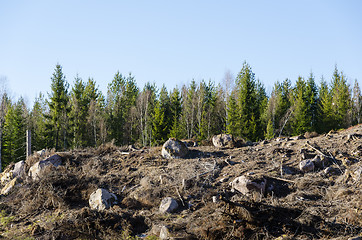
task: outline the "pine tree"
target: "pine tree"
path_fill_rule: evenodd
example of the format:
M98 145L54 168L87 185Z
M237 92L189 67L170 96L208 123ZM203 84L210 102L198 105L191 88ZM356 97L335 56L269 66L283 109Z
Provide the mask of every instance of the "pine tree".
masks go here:
M51 92L49 95L49 99L48 103L49 107L49 115L48 117L50 121L48 127L53 138L52 146L48 147L55 147L56 150L68 148L69 133L68 126L68 115L70 110L69 103L69 99L68 92L69 84L66 82L65 77L62 71L62 67L57 63L55 70L51 79Z

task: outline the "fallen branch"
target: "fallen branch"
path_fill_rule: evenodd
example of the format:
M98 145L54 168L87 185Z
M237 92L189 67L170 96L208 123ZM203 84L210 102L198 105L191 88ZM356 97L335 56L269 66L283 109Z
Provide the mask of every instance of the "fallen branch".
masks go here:
M328 156L322 152L318 149L312 146L309 142L310 141L306 141L306 144L314 150L316 151L321 155L328 158L330 157Z
M177 193L181 201L183 206L185 206L184 202L179 192L177 187L175 187Z
M271 178L282 181L293 183L295 183L293 180L285 179L277 177L273 177L267 176L270 178Z

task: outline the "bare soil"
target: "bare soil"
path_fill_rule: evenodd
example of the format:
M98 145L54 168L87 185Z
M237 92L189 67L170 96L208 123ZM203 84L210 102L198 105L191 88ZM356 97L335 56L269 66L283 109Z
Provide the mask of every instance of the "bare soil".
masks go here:
M362 229L362 181L361 172L357 169L362 169L362 124L348 129L317 136L311 133L305 134L306 138L281 138L255 143L247 143L240 147L228 149L218 149L212 146L189 147L190 152L186 158L169 160L161 158L161 147L156 147L130 151L128 147L118 147L108 144L95 149L90 148L59 153L63 160L63 165L57 168L49 168L39 181L32 181L28 176L7 195L0 198L1 217L0 230L3 238L16 239L129 239L137 238L156 239L162 226L169 228L169 237L176 239L345 239L355 236L360 236ZM247 195L232 190L229 183L235 178L243 175L247 175L267 180L266 193L262 194L257 192ZM102 211L90 210L88 201L90 194L98 188L104 188L118 196L118 203L109 209ZM319 154L325 160L311 172L305 174L299 170L299 162L304 159L310 159ZM172 197L178 201L179 207L176 212L164 214L159 212L159 205L164 197ZM27 161L27 169L40 158L35 156ZM330 171L325 173L327 166Z

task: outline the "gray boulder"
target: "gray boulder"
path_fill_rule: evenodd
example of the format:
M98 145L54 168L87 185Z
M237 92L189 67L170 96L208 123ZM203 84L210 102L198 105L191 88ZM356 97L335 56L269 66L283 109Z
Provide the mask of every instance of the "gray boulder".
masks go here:
M112 193L108 192L106 189L100 188L98 189L90 195L89 202L90 208L93 209L100 210L98 211L104 210L109 208L117 201L117 197Z
M159 207L159 211L162 213L166 213L166 212L170 213L177 209L178 208L178 204L176 200L170 197L167 197L162 200L160 205Z
M17 177L23 175L24 171L25 171L24 166L25 166L25 162L23 160L21 161L20 161L16 163L15 163L13 171L13 177Z
M186 156L189 150L188 149L184 142L178 140L173 138L171 138L165 142L162 148L162 152L161 153L164 158L169 159L178 158L182 158Z
M266 181L267 180L263 178L257 179L258 178L253 178L250 176L242 176L235 178L231 183L232 189L236 190L245 195L249 194L253 192L257 192L263 194L265 193Z
M61 165L62 163L62 158L58 155L56 154L44 160L38 162L33 165L29 170L28 176L29 175L34 180L39 180L42 175L42 171L45 167L50 166L57 167Z
M222 148L228 147L231 148L235 146L235 142L232 135L228 134L218 134L220 135L215 135L212 139L213 144L215 147Z
M304 160L300 162L299 167L302 172L309 172L313 171L315 166L312 160L308 159L306 160Z

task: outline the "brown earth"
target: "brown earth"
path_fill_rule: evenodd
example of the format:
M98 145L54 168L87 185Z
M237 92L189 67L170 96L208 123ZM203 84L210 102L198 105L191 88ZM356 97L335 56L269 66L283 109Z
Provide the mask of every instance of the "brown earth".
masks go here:
M191 147L189 155L184 159L167 160L161 157L161 147L129 151L128 147L118 147L108 144L95 149L86 149L60 153L64 163L58 168L48 168L44 177L37 181L32 181L28 176L7 195L0 198L1 215L0 222L0 230L3 238L14 239L156 239L163 225L169 229L169 237L177 239L342 239L359 236L362 231L362 187L361 171L357 170L362 168L362 124L349 129L318 136L309 133L305 135L308 139L281 138L250 144L238 148L226 149L218 149L212 146ZM245 195L231 189L230 183L233 179L243 175L267 180L266 190L264 194L257 192ZM119 200L117 204L104 211L90 210L88 202L90 194L98 188L104 188L115 194ZM299 162L304 158L311 159L316 155L320 155L324 161L313 172L303 173L299 170ZM164 197L172 197L178 201L179 207L176 212L163 214L158 211L159 205ZM27 160L27 169L40 158L35 156ZM323 171L330 166L328 174Z

